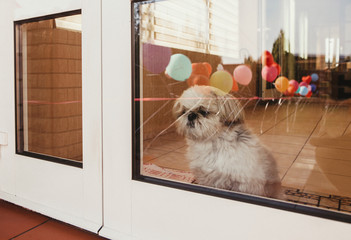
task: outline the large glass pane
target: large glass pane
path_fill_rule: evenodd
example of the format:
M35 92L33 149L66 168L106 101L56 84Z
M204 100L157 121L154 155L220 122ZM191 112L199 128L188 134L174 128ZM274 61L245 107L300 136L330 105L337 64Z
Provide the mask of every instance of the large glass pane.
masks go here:
M324 208L345 213L351 213L351 78L351 20L350 16L351 4L350 0L284 0L268 0L264 1L250 0L197 0L193 1L169 0L170 1L140 2L134 4L135 58L135 144L138 175L175 181L253 195L276 198L296 203Z
M82 154L82 74L81 41L81 14L68 15L62 14L58 16L35 20L23 21L16 23L16 84L17 106L16 110L17 118L17 153L27 154L52 160L74 164L73 162L81 163L83 159Z

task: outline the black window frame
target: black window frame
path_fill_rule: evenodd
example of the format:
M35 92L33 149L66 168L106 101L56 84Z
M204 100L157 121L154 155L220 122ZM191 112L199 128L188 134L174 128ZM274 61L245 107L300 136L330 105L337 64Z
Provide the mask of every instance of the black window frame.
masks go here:
M21 39L21 35L18 33L17 28L19 26L26 23L30 23L64 17L75 15L82 14L81 8L76 10L68 11L36 17L15 21L13 25L14 33L14 80L15 84L14 88L15 92L15 123L16 135L15 139L16 143L16 154L29 157L65 165L79 168L83 168L83 161L79 161L68 159L37 153L26 151L24 150L23 121L23 109L22 111L23 103L23 79L22 56L21 54L17 54L16 50L22 48L21 41L16 39ZM17 65L19 65L19 69L17 69ZM19 52L22 53L22 51Z
M204 187L199 185L184 183L168 180L142 175L140 171L141 169L140 142L141 138L140 131L140 106L140 70L135 66L139 66L140 60L140 38L139 34L140 28L140 15L137 8L142 4L145 4L159 2L160 0L131 0L131 32L132 50L131 55L132 63L132 97L131 101L132 109L132 180L168 187L207 195L217 197L243 202L276 209L284 210L296 213L349 223L351 223L351 215L345 213L328 210L322 208L298 204L291 202L274 199L270 199L258 196L250 195L238 192L231 192L223 190Z

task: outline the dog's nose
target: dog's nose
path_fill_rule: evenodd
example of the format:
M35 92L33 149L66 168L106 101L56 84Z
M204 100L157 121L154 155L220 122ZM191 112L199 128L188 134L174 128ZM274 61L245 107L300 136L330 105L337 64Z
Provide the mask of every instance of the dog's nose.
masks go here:
M197 114L192 112L192 114L191 112L188 116L188 120L191 121L195 120L197 118Z

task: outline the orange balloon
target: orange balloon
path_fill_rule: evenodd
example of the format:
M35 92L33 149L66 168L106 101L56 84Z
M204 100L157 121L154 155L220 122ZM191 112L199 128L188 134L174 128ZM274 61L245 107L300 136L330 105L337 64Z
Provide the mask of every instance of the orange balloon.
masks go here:
M232 77L233 79L233 86L231 90L231 91L236 92L239 90L238 85L234 78L234 76Z
M194 77L193 81L194 85L203 85L208 86L210 83L209 78L205 76L199 75L198 75Z
M278 91L283 93L288 89L289 85L289 81L286 77L280 76L282 77L278 77L275 82L275 87Z
M194 81L193 83L194 77L192 74L186 81L188 86L190 86L188 87L194 86Z
M202 75L208 77L210 76L208 69L203 63L193 63L192 66L192 74L197 75Z
M210 83L209 78L205 76L201 75L191 75L191 77L187 79L187 83L189 87L196 85L203 85L208 86Z
M207 62L203 62L203 65L205 65L208 71L209 75L212 73L212 66Z

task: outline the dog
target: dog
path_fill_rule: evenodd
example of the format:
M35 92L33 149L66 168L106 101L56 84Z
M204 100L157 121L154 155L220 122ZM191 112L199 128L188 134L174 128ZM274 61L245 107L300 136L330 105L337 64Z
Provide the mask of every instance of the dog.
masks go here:
M173 109L173 113L176 119L175 123L177 133L185 137L188 145L187 157L190 161L190 168L193 173L198 184L216 188L273 198L282 198L281 183L278 173L275 160L271 153L261 144L259 140L244 124L244 113L239 101L229 94L227 94L216 88L209 86L200 86L196 85L187 89L183 93L175 102Z

